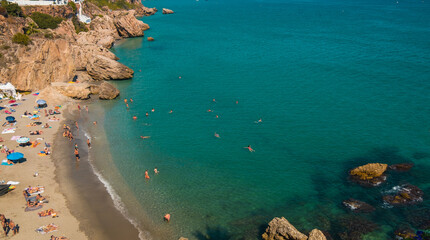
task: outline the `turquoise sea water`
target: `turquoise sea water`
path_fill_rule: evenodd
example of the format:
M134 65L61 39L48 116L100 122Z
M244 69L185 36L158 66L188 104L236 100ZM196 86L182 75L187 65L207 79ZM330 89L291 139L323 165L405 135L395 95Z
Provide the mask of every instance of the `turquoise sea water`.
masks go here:
M226 0L158 0L142 2L146 6L160 9L156 15L141 19L151 26L143 38L128 39L112 49L122 62L135 70L134 79L115 83L121 91L120 99L102 103L106 113L104 122L114 164L137 200L130 204L138 205L142 212L132 211L142 227L152 233L154 238L173 239L182 236L192 239L257 239L272 217L284 216L305 233L317 227L330 233L334 239L340 239L339 232L345 231L347 219L361 217L377 224L376 230L367 235L368 239L388 239L401 224L420 229L424 221L429 221L430 165L430 1L363 0L353 1L271 0ZM347 174L349 169L369 162L399 163L415 162L413 170L407 173L389 173L388 182L376 188L364 188L348 181ZM424 203L404 208L389 208L380 200L384 192L407 181L425 190ZM371 203L378 209L369 215L352 215L342 208L341 201L351 197ZM173 219L168 224L161 221L164 213L171 213ZM123 101L125 97L134 99L127 112ZM162 7L173 9L175 14L161 15ZM148 182L143 178L146 168L152 177ZM249 145L256 150L252 153L243 148ZM160 172L156 177L152 171L157 166ZM155 37L155 42L145 41L148 36ZM142 140L141 134L152 138ZM121 196L127 205L127 196ZM263 123L254 123L261 118Z

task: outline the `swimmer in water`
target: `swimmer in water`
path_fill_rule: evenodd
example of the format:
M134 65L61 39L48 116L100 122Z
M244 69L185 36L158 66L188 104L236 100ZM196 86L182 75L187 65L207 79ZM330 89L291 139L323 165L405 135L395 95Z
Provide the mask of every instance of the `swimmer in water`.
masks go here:
M250 147L252 146L248 145L247 147L243 147L249 150L251 152L255 152L255 150Z
M124 102L126 105L127 103L127 99L125 97Z
M236 101L236 104L240 103L238 102L240 101Z
M212 101L216 103L215 97Z
M150 137L150 136L139 136L143 139L151 138Z
M145 170L145 179L150 179L149 175L148 174L148 170Z
M135 120L138 118L135 116L132 117L134 121Z
M207 112L212 112L212 110L210 109L208 109Z
M262 123L262 119L261 118L257 121L254 122L256 123Z
M215 132L214 136L217 138L220 138L220 135Z
M156 166L154 169L154 173L157 174L160 172L158 170Z
M126 108L128 111L129 107L128 102L126 105Z
M214 117L219 118L219 116L217 115Z
M173 110L170 110L169 112L170 114L173 113Z
M165 214L164 218L164 222L165 221L169 222L170 220L170 214Z
M149 113L147 111L145 115L148 117L149 115Z
M133 103L133 99L131 97L130 99L130 103Z
M152 108L151 112L155 112L155 110L156 109Z
M181 76L179 76L179 79L181 79Z

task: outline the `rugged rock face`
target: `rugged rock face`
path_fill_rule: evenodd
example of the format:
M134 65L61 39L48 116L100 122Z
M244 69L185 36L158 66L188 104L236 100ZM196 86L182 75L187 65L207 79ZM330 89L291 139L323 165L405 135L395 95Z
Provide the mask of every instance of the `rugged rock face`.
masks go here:
M62 94L69 97L82 100L89 99L91 93L90 89L90 85L87 83L62 83L56 82L58 83L52 83L51 86L56 90Z
M119 90L117 89L111 84L107 82L103 82L99 87L99 98L105 100L109 100L114 99L119 96Z
M149 25L146 24L141 21L140 21L135 18L135 13L134 9L129 11L116 11L114 14L114 24L118 32L121 37L133 37L142 36L144 35L143 31L149 29Z
M307 240L308 238L307 236L300 232L283 217L279 218L275 217L272 221L271 220L268 227L262 237L265 240Z
M386 180L386 176L382 174L386 171L388 165L387 164L375 163L370 163L365 165L356 168L350 171L350 175L352 179L353 180L363 185L371 186L375 186L380 184Z
M65 83L71 81L77 74L79 82L90 82L94 80L130 79L133 75L133 70L118 62L118 58L108 50L116 40L127 37L143 36L143 31L150 27L135 18L136 11L110 11L102 10L90 3L86 2L84 9L91 9L95 17L91 23L89 32L82 32L77 35L71 20L64 20L56 30L45 30L41 33L31 35L32 43L28 47L11 43L11 37L18 32L23 32L23 27L31 20L23 18L0 16L0 45L7 45L7 50L0 49L3 56L0 62L0 80L9 81L20 91L30 91L43 89L53 83ZM73 89L69 85L58 86L53 90L61 92L73 98L84 99L88 98L87 93L92 91L81 85L74 85ZM27 13L37 11L64 17L69 14L69 6L38 6L27 8ZM103 85L105 90L105 98L115 98L118 93L111 84ZM75 90L79 87L85 90L78 94ZM54 37L48 38L44 37L45 32Z
M310 232L309 236L309 240L327 240L325 236L321 231L317 229L314 229Z
M174 12L175 11L165 8L163 8L162 11L163 14L173 14Z
M18 90L25 91L31 91L37 89L42 89L48 86L52 82L68 82L74 75L75 68L74 63L74 59L72 53L74 49L70 42L62 39L56 39L54 40L42 40L37 42L38 46L34 45L27 47L19 46L15 54L19 60L19 63L14 64L6 69L2 69L1 74L4 78L9 80Z
M397 164L391 165L390 164L389 169L402 172L409 171L414 165L414 163L400 163L402 164Z
M61 5L53 5L49 6L26 6L22 7L22 9L25 15L29 15L34 12L39 12L51 15L52 16L60 17L65 18L69 18L73 17L74 13L72 7L71 7L67 5L59 6Z
M383 200L388 203L394 206L405 205L415 204L423 201L422 196L423 198L423 191L419 188L416 186L409 184L402 186L395 195L389 195L383 196Z
M87 71L90 76L95 80L108 80L127 79L132 78L134 73L133 70L122 64L118 62L104 56L98 55L90 59L87 66Z
M375 210L375 208L369 204L366 203L358 200L354 199L351 198L342 202L344 206L354 212L361 212L366 213L371 212Z

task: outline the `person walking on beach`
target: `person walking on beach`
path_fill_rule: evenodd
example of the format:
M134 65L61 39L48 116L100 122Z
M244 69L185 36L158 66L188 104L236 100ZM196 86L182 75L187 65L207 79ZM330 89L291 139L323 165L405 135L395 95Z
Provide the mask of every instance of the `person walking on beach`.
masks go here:
M89 138L87 138L87 142L88 148L91 148L91 143Z
M145 170L145 179L150 179L149 175L148 174L148 170Z
M250 147L252 146L248 145L247 147L243 147L249 150L251 152L255 152L255 150Z
M74 151L74 152L76 159L76 161L80 161L79 151L76 147Z

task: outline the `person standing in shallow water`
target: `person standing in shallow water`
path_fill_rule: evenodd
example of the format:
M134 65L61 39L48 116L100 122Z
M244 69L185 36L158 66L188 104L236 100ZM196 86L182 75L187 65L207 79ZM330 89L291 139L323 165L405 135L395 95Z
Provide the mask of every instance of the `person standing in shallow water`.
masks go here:
M87 138L87 142L88 148L91 148L91 143L89 138Z
M148 170L145 170L145 179L150 179L149 175L148 174Z
M76 147L74 151L74 152L76 159L76 161L80 161L79 151Z

